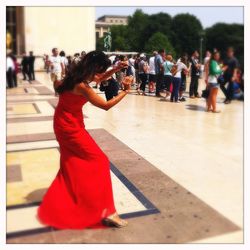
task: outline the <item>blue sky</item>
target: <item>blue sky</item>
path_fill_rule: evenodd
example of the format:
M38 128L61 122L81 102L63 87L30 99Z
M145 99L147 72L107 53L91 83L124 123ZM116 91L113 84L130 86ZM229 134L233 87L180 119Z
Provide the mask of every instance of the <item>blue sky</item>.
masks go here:
M189 13L194 15L198 17L202 24L204 28L211 26L217 22L234 23L238 23L243 24L244 20L243 7L218 7L220 6L212 7L190 7L192 6L184 7L140 7L108 7L96 7L96 18L97 18L103 15L132 15L137 8L142 9L145 13L150 14L161 12L167 13L173 16L180 13Z

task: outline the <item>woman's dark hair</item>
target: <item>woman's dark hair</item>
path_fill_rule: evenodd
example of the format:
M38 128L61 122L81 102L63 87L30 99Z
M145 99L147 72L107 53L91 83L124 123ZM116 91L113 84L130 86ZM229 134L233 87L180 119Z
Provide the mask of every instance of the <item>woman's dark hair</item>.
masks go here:
M124 61L125 57L124 55L120 55L119 58L120 61Z
M72 90L76 84L78 84L85 81L89 81L93 80L94 76L99 73L104 73L111 64L111 62L108 58L103 52L99 51L92 51L88 53L87 53L84 58L83 58L76 64L71 64L65 77L62 81L62 83L57 87L56 92L60 94L61 93L68 90Z
M65 55L66 55L64 51L62 51L58 54L60 55L58 56L65 57Z
M220 52L217 50L215 50L214 52L213 50L212 57L210 58L214 59L217 53L218 54L220 55Z

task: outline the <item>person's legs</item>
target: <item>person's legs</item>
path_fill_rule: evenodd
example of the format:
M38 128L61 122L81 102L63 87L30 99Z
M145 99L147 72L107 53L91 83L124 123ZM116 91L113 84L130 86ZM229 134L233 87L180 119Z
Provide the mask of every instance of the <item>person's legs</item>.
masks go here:
M189 90L189 95L190 97L194 97L194 85L195 77L193 76L191 76L191 80Z
M23 79L24 80L26 80L26 73L25 69L22 69Z
M173 85L173 89L171 94L171 98L170 98L172 102L174 100L175 102L178 101L178 97L179 85L179 78L173 77L172 80Z
M152 93L154 92L155 79L155 75L151 74L149 76L149 92Z
M156 77L156 96L160 96L160 93L162 86L163 75L161 74L157 74Z
M211 98L211 102L212 110L213 112L217 112L216 105L216 101L218 90L218 88L216 87L212 88L211 89L211 95L212 93Z
M227 88L227 101L224 103L226 104L230 103L233 98L234 92L233 86L233 82L231 81L229 81Z
M35 73L33 68L32 71L32 80L35 80Z
M179 97L180 101L185 101L185 99L183 95L183 94L186 89L186 78L181 78L181 82L179 90Z
M174 93L175 102L178 102L178 97L179 91L181 80L181 78L175 78L176 80L175 79Z
M15 71L12 71L13 81L13 86L16 87L17 87L17 76Z
M199 83L199 76L195 76L194 79L194 93L195 97L199 97L198 89Z
M31 71L30 69L27 69L26 73L28 76L28 80L31 81L32 80Z
M12 70L10 69L9 68L6 74L8 87L11 88L13 88L13 81Z
M206 101L207 105L207 111L211 111L213 109L211 107L212 93L211 89L213 88L209 87L209 95Z
M147 76L144 72L143 74L140 74L141 78L141 82L142 82L140 86L140 90L142 90L144 94L147 80Z
M226 99L225 101L229 100L228 99L228 94L226 86L227 82L228 84L230 80L230 77L226 76L224 76L224 80L220 82L220 88L222 91Z

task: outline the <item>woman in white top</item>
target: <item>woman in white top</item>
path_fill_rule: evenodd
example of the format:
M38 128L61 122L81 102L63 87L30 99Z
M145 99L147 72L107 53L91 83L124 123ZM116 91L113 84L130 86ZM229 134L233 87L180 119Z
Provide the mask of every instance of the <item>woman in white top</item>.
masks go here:
M157 54L156 50L155 52L154 50L152 58L151 56L149 60L149 93L153 93L155 90L156 79L155 68L155 57Z
M181 85L181 72L183 71L188 72L188 68L187 67L184 63L184 61L182 57L172 68L174 70L170 70L172 71L172 77L173 89L171 95L170 101L173 102L174 100L177 104L178 103L180 102L178 98L180 85Z

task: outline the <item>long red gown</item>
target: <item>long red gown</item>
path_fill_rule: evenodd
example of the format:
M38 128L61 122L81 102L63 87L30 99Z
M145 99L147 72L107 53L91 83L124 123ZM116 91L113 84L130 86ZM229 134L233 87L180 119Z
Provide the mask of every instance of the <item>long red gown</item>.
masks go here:
M83 229L83 228L101 225L101 219L116 212L114 204L109 161L107 157L85 129L83 120L82 107L87 101L84 97L67 91L60 94L58 104L55 110L54 119L54 131L60 147L60 168L55 178L44 196L41 204L38 208L37 213L38 219L44 224L61 229Z

